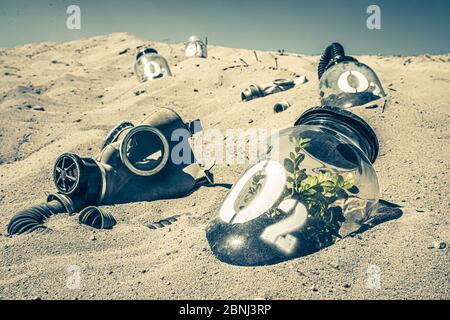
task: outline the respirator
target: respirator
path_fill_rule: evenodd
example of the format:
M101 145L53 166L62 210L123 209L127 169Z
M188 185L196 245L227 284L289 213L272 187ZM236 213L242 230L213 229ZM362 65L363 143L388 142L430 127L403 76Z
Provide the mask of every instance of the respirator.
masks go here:
M168 76L172 76L169 65L167 61L163 56L159 55L155 49L151 48L145 48L137 52L134 68L135 70L135 74L140 82L143 82Z
M185 53L186 57L190 58L193 57L206 58L207 56L207 44L200 37L196 36L191 36L185 45Z
M302 84L308 81L305 76L297 77L293 79L277 79L270 83L262 85L252 84L247 88L241 92L241 101L249 101L258 98L284 91L294 88L297 84Z
M237 182L224 200L217 218L206 228L206 235L213 253L220 260L230 264L251 266L271 264L314 253L342 238L361 230L377 218L392 216L398 217L398 212L377 212L379 199L379 187L376 173L372 165L377 158L379 147L378 139L373 129L359 116L347 110L347 108L379 103L386 95L376 74L372 69L353 58L345 55L343 47L337 43L333 43L325 51L320 60L319 69L321 107L312 108L303 113L291 128L281 130L262 144L257 163L250 167ZM259 87L250 87L241 97L246 100L264 95Z
M378 156L378 140L373 130L363 119L341 108L331 107L319 107L310 109L299 118L293 127L282 130L265 141L260 149L257 163L249 168L233 187L225 199L219 211L218 217L207 227L206 235L213 253L222 261L237 265L264 265L278 262L313 253L356 231L376 213L379 196L378 180L372 164Z
M368 66L357 61L355 58L345 55L344 48L338 43L334 43L327 47L321 57L318 70L319 84L319 90L321 101L321 105L326 105L344 108L348 108L356 106L365 106L376 103L387 96L376 73Z
M84 157L71 153L65 153L58 157L54 166L53 177L57 192L48 197L47 203L30 208L16 215L11 221L8 227L8 234L21 233L44 227L42 224L50 215L63 212L74 213L92 205L108 205L182 197L187 195L197 186L206 183L212 183L212 175L201 167L196 161L189 143L190 136L202 129L199 119L186 124L175 111L167 108L159 108L151 114L140 124L135 126L130 122L123 122L112 129L108 134L97 157ZM192 160L186 164L186 159Z

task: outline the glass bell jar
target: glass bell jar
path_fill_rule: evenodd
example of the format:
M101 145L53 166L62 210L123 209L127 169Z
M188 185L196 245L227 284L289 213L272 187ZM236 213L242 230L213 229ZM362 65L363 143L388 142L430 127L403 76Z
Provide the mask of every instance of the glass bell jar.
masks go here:
M151 48L144 48L137 53L136 58L134 69L135 69L135 74L140 82L144 82L148 80L152 80L168 76L172 76L169 65L166 59L158 53L155 49Z
M338 43L332 43L325 51L322 56L319 64L318 73L320 81L319 86L319 92L321 99L321 106L326 105L344 108L349 108L357 106L370 106L376 104L383 104L386 94L376 73L368 66L349 56L346 56L343 47Z
M297 121L293 127L282 130L272 136L260 147L257 163L249 167L234 185L225 199L216 218L207 226L206 235L212 251L217 258L224 262L236 265L253 266L271 264L314 253L332 244L338 239L357 231L376 212L379 198L379 189L377 176L372 165L378 154L378 140L372 128L361 118L341 108L331 107L320 107L307 110Z
M185 54L187 58L195 57L206 58L207 56L207 46L206 41L203 41L200 37L196 36L191 36L188 40L185 45Z

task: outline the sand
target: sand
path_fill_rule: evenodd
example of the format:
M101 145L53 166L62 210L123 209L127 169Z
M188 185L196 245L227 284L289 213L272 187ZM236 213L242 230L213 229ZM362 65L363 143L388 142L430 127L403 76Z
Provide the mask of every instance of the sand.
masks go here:
M60 215L49 220L46 224L52 231L9 237L5 236L7 223L17 211L41 202L54 190L51 177L54 159L64 151L95 157L107 131L122 120L139 121L154 108L172 107L186 120L201 118L205 129L254 128L282 128L291 126L303 111L319 104L317 70L318 57L294 54L278 57L278 70L271 53L257 51L259 63L252 51L209 45L209 59L185 59L182 44L169 44L145 41L123 32L65 43L38 43L0 50L0 299L229 299L449 299L449 248L434 248L433 242L450 243L449 218L449 175L450 55L390 56L357 56L359 60L376 70L389 96L389 102L383 113L381 108L364 110L364 115L377 131L381 146L380 155L375 164L381 187L382 199L402 205L403 217L379 225L357 236L347 238L315 254L271 266L257 267L237 267L222 263L212 255L205 237L205 227L215 216L228 190L225 186L203 187L185 198L105 207L119 220L114 230L94 230L78 223L77 216ZM169 60L174 76L139 85L132 73L136 47L144 44L152 45ZM306 74L310 82L290 90L248 102L240 102L240 92L252 83L263 84L281 77L290 77ZM219 165L214 170L216 183L233 184L244 171L245 165ZM181 216L169 227L152 231L144 225L175 215ZM73 265L80 269L80 288L66 286ZM374 265L380 272L380 287L368 286L368 273ZM274 115L272 106L283 99L293 105L284 112Z

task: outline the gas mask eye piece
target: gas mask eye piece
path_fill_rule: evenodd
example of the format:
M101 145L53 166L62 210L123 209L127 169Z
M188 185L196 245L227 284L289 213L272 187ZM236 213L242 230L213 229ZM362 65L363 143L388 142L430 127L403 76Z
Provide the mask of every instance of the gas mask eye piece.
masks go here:
M158 53L155 49L151 48L146 48L141 50L137 53L135 65L134 67L136 76L140 82L144 82L148 80L151 80L168 76L172 76L169 65L166 59Z
M200 37L196 36L191 36L188 40L185 45L185 53L186 57L190 58L194 57L205 58L207 57L207 46L206 41L204 42Z
M319 86L321 101L321 105L345 108L349 108L357 106L368 106L379 103L387 96L376 73L371 68L352 57L346 56L343 48L340 44L334 43L326 49L321 58L319 65L319 76L320 82Z
M150 176L155 174L162 170L168 161L169 153L169 145L167 140L163 134L157 129L149 125L140 125L130 130L124 138L120 146L120 157L124 165L132 172L140 176Z
M237 265L264 265L279 262L313 253L333 243L337 238L344 237L357 230L376 213L379 196L378 179L371 163L376 157L378 145L375 134L365 121L342 108L312 108L301 116L294 127L282 130L262 144L257 163L249 168L235 184L221 206L218 217L207 227L206 234L208 241L215 256L222 261Z

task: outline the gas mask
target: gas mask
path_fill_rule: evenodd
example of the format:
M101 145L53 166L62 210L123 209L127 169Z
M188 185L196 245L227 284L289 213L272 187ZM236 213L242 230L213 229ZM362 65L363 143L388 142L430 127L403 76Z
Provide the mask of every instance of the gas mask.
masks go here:
M186 57L190 58L193 57L206 58L207 56L207 47L206 40L204 43L200 37L196 36L191 36L185 45L185 53Z
M368 106L377 103L387 96L376 73L368 66L357 61L355 58L345 55L344 48L338 43L332 43L324 52L319 62L318 74L320 82L319 86L321 101L321 105L327 105L344 108L348 108L356 106Z
M378 180L372 164L376 159L378 151L378 140L373 130L363 119L341 108L329 107L321 107L308 110L299 118L293 127L282 130L267 140L260 149L257 163L249 168L233 187L225 199L219 211L218 217L207 227L206 236L214 255L222 261L230 264L251 266L271 264L313 253L356 231L376 213L379 196Z
M100 152L96 158L82 157L72 153L65 153L58 157L54 166L53 179L58 192L48 197L47 203L36 206L21 212L12 219L8 227L8 234L17 234L43 227L42 222L53 214L64 212L74 213L92 205L108 205L142 201L149 201L182 197L188 194L199 185L212 182L212 175L197 163L190 147L189 140L192 134L202 129L199 120L186 124L175 111L165 108L158 108L139 125L135 126L130 122L124 122L118 125L108 134ZM188 164L186 159L190 159Z
M305 83L308 81L305 76L297 77L293 79L277 79L270 83L263 85L252 84L241 93L241 101L248 101L276 93L288 90L294 88L296 85Z
M146 48L141 50L137 53L134 67L136 76L140 82L144 82L148 80L151 80L168 76L172 76L167 60L163 56L159 55L155 49L151 48Z

